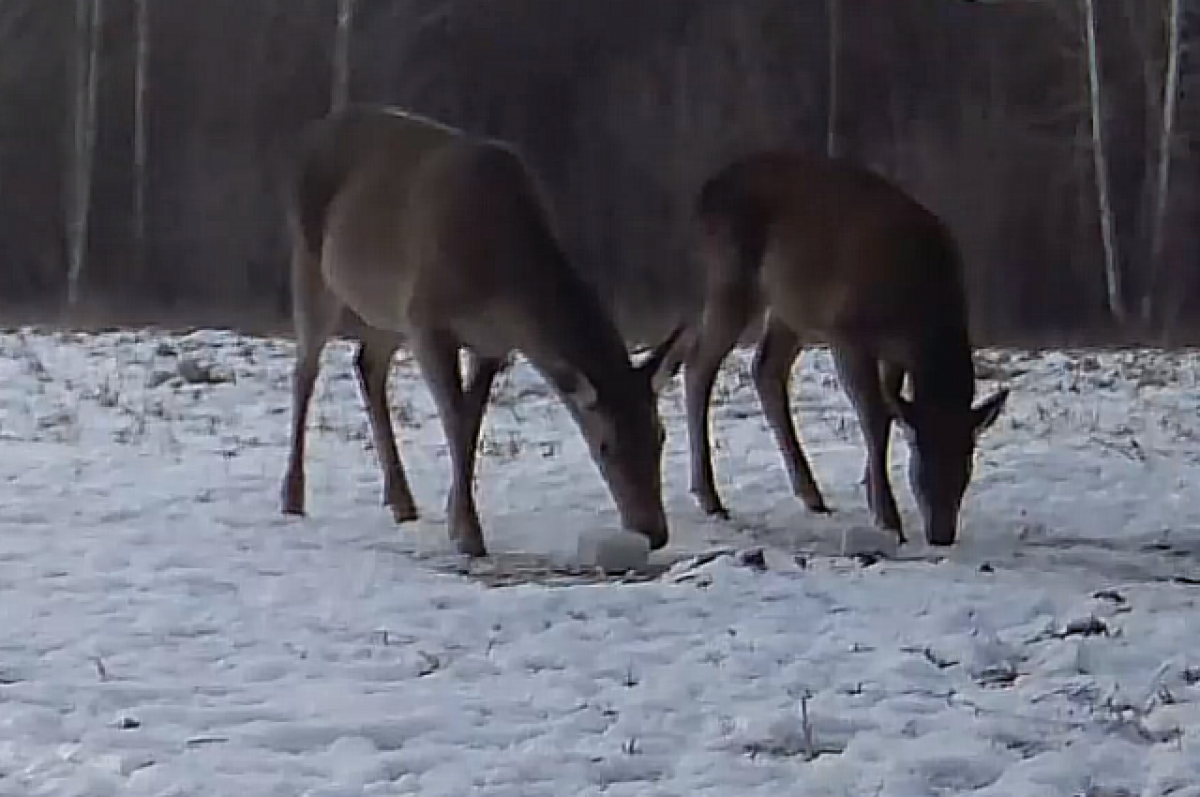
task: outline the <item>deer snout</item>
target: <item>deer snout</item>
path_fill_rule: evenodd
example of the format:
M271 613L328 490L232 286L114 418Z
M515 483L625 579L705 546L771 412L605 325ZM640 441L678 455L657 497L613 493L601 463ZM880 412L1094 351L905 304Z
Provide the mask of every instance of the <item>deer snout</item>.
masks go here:
M636 463L632 466L625 462L601 458L601 467L618 510L623 531L644 535L649 541L651 550L659 550L667 545L669 535L668 526L661 490L661 483L651 468L642 463Z
M932 546L951 546L956 542L957 532L957 512L943 512L934 514L926 520L925 531L927 543Z
M663 548L667 545L669 538L668 524L664 510L660 507L628 514L623 519L624 530L645 536L649 540L651 550L658 550Z

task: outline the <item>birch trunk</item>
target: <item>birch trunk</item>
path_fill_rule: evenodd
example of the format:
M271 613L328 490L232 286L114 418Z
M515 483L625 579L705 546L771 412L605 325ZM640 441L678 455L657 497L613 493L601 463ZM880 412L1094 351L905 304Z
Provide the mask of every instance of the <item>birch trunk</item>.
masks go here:
M1126 318L1125 300L1121 276L1115 226L1111 204L1104 118L1104 105L1103 86L1100 73L1095 6L1095 0L1080 0L1084 18L1084 34L1087 56L1087 67L1090 109L1091 113L1091 139L1098 209L1105 263L1105 279L1109 311L1119 323Z
M81 284L87 253L92 177L96 131L96 113L99 73L99 56L103 18L103 0L76 0L77 64L74 91L74 150L69 228L69 259L67 293L68 307L75 308L81 296Z
M1157 164L1152 209L1150 247L1150 265L1153 275L1150 285L1150 293L1146 298L1145 320L1149 321L1154 312L1159 284L1164 269L1163 256L1165 237L1165 221L1169 203L1173 142L1174 142L1180 79L1181 15L1181 0L1168 0L1168 28L1167 59L1162 91L1161 118L1157 151Z

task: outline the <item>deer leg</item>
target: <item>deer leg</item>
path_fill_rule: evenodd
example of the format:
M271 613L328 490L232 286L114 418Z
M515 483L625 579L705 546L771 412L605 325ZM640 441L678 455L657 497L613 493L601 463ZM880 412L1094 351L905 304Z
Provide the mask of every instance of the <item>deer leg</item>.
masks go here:
M903 369L888 363L881 363L880 370L884 395L899 395L901 390L905 374ZM870 461L868 457L860 483L869 489L871 476ZM887 430L884 434L885 439L889 437L892 418L889 412Z
M777 320L771 320L757 350L753 368L754 380L762 408L782 454L794 494L801 499L809 510L819 513L829 512L806 456L799 441L791 413L788 392L791 370L802 349L799 337L790 329Z
M459 367L459 343L450 336L443 333L423 331L412 336L412 348L434 399L450 450L452 466L452 482L447 501L447 519L449 535L460 553L474 557L481 557L487 554L473 492L474 465L477 435L486 401L478 398L479 389L474 390L470 401L464 392Z
M419 514L396 443L390 412L387 385L392 359L398 347L398 338L381 332L365 331L359 336L360 342L355 364L369 419L376 453L384 478L383 504L389 507L397 524L417 520Z
M307 422L311 399L319 369L323 341L298 346L296 363L294 367L292 395L292 419L289 457L281 493L282 514L302 516L305 512L305 495L306 489L304 467Z
M900 395L905 376L905 370L889 363L883 362L880 367L883 396L891 395L896 396ZM893 416L889 409L887 413L887 419L883 426L883 438L886 444L890 438ZM869 467L864 471L869 475L870 471Z
M284 514L305 515L305 485L304 467L307 420L316 379L319 373L321 353L342 312L342 305L325 285L321 276L318 259L305 251L302 244L297 243L294 248L292 263L293 320L296 338L296 358L293 375L290 452L281 492L281 509Z
M729 518L728 510L724 507L716 490L708 419L712 392L718 371L723 361L736 344L749 319L750 302L742 289L730 286L719 291L716 297L707 301L698 336L687 357L685 368L685 398L691 466L691 492L695 495L702 510L709 515Z
M464 431L468 442L467 459L473 466L476 460L482 421L490 395L491 388L495 378L504 367L504 360L472 355L464 393Z
M900 517L888 477L887 463L891 414L885 403L878 361L871 353L856 349L834 348L834 359L843 387L856 411L863 432L867 453L867 488L868 504L877 525L886 530L895 532L901 544L906 541Z

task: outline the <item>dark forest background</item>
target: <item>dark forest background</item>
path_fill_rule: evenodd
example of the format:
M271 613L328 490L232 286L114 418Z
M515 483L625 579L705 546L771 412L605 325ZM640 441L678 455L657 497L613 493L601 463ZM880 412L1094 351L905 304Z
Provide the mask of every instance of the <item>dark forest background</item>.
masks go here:
M329 109L339 62L339 11L351 10L346 64L350 99L399 104L471 130L519 143L551 190L568 249L605 290L631 334L658 335L652 323L696 298L680 236L692 195L706 175L749 149L784 144L822 150L829 144L900 182L952 224L968 257L975 327L990 342L1190 340L1200 328L1200 160L1193 142L1200 127L1199 67L1187 55L1193 0L1060 0L972 3L953 0L177 0L0 0L0 306L9 323L71 316L115 323L171 322L288 328L287 255L280 201L282 171L298 128ZM1108 225L1097 185L1107 184Z

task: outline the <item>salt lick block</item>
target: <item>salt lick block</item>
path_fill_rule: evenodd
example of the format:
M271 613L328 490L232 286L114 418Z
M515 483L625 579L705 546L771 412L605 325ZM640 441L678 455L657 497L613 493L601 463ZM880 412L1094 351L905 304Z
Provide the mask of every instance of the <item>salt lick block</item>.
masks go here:
M888 558L893 558L897 555L899 547L898 539L895 533L870 526L851 526L844 531L842 537L842 555L848 557L867 554L878 555Z
M650 549L649 539L644 535L623 531L608 531L588 530L579 535L577 546L577 555L579 563L586 567L597 567L608 572L622 572L642 569L648 564Z

